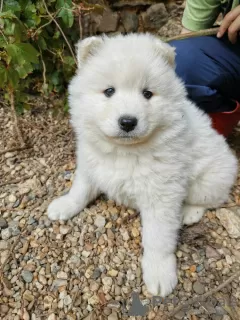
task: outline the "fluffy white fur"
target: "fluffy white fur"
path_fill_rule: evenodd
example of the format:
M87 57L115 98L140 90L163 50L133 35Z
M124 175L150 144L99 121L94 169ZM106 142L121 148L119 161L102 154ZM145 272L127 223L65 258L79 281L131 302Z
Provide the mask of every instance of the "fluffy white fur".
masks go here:
M211 120L187 99L184 86L174 73L174 49L152 35L131 35L112 38L91 37L77 44L79 68L69 87L72 124L77 135L77 168L74 182L68 194L53 201L48 208L49 219L69 219L76 215L102 191L115 201L140 211L142 223L142 242L144 249L142 264L144 280L151 294L165 296L172 292L177 283L176 263L175 252L179 230L182 223L189 224L198 222L207 208L217 207L227 200L237 172L237 160L230 150L224 138L216 133L211 127ZM134 131L127 133L119 129L118 120L123 115L135 116L138 120L138 124ZM104 96L103 91L111 86L117 90L111 98ZM152 91L154 96L148 100L141 94L144 89Z

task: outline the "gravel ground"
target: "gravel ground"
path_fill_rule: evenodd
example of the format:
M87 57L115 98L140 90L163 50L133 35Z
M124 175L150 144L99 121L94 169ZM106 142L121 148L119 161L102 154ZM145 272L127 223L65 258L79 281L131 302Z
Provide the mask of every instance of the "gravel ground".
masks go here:
M78 319L94 320L141 319L236 320L240 319L240 298L239 275L218 291L213 290L223 283L239 270L240 252L240 177L225 208L208 211L200 223L181 231L177 253L179 283L167 301L156 301L147 291L142 279L140 259L142 253L139 215L130 208L116 206L112 200L106 200L103 196L73 219L67 222L50 222L46 215L46 208L53 198L68 191L71 185L75 168L74 139L67 117L53 109L43 105L32 109L19 119L26 143L32 147L21 151L0 153L0 319L48 320L61 319L73 320ZM2 107L0 110L1 134L0 151L19 146L7 107ZM127 315L133 291L139 292L139 297L148 310L144 317ZM240 133L236 132L231 141L236 153L240 155L239 139ZM188 305L171 316L173 309L187 301ZM198 296L192 303L188 300Z

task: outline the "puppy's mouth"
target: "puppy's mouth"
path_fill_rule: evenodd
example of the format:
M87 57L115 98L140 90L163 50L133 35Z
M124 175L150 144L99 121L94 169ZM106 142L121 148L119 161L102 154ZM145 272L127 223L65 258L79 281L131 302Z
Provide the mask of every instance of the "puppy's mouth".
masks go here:
M128 145L142 143L144 139L144 137L142 137L133 133L129 134L124 133L120 132L117 136L109 137L112 141L113 139L115 143L120 144Z

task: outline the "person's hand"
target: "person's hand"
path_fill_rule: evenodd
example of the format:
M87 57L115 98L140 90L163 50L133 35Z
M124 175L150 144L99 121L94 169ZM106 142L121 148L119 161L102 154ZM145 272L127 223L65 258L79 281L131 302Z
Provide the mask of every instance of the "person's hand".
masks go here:
M230 42L234 44L235 43L237 42L238 34L239 36L240 26L240 5L239 5L227 14L224 18L219 29L217 36L219 38L221 38L226 32L227 31Z

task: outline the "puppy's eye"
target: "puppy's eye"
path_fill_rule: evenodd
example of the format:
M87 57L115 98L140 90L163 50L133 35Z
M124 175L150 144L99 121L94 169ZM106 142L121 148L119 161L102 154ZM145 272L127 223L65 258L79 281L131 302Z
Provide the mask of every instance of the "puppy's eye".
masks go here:
M143 95L146 99L150 99L153 95L154 94L150 91L146 90L143 91Z
M106 97L110 97L115 93L115 89L112 87L109 88L105 90L104 89L104 93Z

